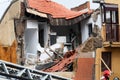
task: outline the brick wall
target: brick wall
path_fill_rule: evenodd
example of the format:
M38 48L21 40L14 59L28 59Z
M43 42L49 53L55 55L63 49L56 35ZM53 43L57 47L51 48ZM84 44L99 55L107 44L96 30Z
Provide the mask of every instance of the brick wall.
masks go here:
M93 80L94 76L94 58L78 58L77 65L77 67L74 80Z

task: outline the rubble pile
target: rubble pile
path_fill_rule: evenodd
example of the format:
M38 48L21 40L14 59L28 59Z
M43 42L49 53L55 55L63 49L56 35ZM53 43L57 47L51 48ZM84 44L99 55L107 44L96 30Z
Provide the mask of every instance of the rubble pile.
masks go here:
M73 62L76 56L75 50L73 51L66 52L64 56L63 57L63 58L56 60L52 62L40 65L38 65L37 64L36 69L42 70L48 72L53 72L66 71L72 71L73 69Z
M99 37L90 37L81 45L80 50L82 52L86 52L93 51L97 48L101 47L102 45L102 39Z

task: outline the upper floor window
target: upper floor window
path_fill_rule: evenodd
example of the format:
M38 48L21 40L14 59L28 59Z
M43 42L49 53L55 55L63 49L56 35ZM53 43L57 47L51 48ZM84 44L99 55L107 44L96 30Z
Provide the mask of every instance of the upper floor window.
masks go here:
M105 3L104 5L103 3L102 10L102 17L103 23L110 24L117 24L118 22L118 5L116 4L111 4Z
M103 3L102 10L102 20L104 24L105 22L106 26L106 41L115 41L113 42L119 41L119 30L118 23L119 25L118 18L118 5L116 4L111 4L105 3L104 5Z
M92 30L92 23L88 24L88 32L89 38L91 36L93 31Z

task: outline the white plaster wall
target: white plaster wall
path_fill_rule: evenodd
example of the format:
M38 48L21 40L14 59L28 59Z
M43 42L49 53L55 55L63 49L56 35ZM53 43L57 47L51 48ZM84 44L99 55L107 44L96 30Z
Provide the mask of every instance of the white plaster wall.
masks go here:
M96 22L93 21L92 16L88 21L88 23L92 23L93 25L92 27L94 28L94 24L98 25L98 26L101 30L102 25L101 27L102 23L101 25L101 16L102 15L98 14L98 17Z
M37 52L38 38L38 22L37 21L27 20L27 27L25 31L25 52L28 53L36 54Z
M44 34L44 43L45 41L44 45L46 46L48 43L49 36L50 32L50 26L49 26L46 24L48 23L44 24L44 31L45 29Z
M81 26L82 38L82 43L87 40L88 36L89 38L88 29L88 24L92 23L92 28L94 28L94 24L98 25L98 26L101 30L101 17L99 13L97 21L95 22L94 23L92 17L88 19L86 19L82 21L81 22Z
M89 37L88 32L88 24L89 20L84 20L82 21L81 22L81 31L82 39L82 43Z
M99 13L98 17L98 21L97 19L96 23L101 30L102 27L101 16Z
M27 29L38 29L38 22L35 20L27 20L26 24L27 22Z
M36 54L37 52L37 46L38 42L37 35L37 29L27 29L25 33L25 42L26 46L25 47L26 53L31 53Z

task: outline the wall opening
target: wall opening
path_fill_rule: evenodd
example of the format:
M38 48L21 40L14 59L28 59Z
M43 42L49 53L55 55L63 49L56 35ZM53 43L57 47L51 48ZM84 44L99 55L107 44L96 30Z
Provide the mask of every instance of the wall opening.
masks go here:
M44 46L44 29L40 29L39 27L39 36L38 34L39 38L39 42L43 48Z
M113 53L109 52L102 52L102 58L106 64L109 68L110 70L111 68L111 54ZM105 65L104 66L103 62L100 63L102 63L101 67L101 71L103 71L107 69Z

